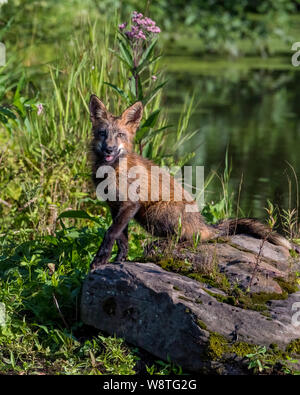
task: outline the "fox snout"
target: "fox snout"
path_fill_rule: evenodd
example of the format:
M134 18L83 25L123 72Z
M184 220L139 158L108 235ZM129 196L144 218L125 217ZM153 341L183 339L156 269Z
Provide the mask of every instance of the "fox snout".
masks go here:
M110 162L117 158L119 155L121 151L121 150L118 145L114 144L115 145L109 145L105 142L98 141L95 145L95 149L96 153L102 157L103 157L104 161L106 162Z
M105 144L105 145L103 148L103 155L106 162L110 162L112 161L119 155L120 151L117 145L109 145L109 146Z
M105 153L110 154L114 153L118 151L118 146L114 145L115 146L106 146L104 149Z

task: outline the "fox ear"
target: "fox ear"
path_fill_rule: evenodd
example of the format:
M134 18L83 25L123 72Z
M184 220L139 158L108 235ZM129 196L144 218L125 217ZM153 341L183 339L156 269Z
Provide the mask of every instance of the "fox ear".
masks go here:
M125 125L130 125L133 127L137 128L139 125L142 118L143 112L143 107L142 102L139 101L134 104L125 110L122 115L122 120L124 121Z
M90 118L93 124L99 120L107 120L108 118L108 112L105 106L101 101L96 95L92 94L90 98L89 106L90 114Z

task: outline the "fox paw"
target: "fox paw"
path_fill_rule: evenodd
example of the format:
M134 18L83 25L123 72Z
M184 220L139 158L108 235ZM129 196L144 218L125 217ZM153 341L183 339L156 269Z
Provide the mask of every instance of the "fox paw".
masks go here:
M125 254L118 254L115 259L114 262L122 262L126 261L126 259L127 255Z
M90 270L92 271L97 269L103 265L107 263L108 259L106 256L100 257L102 256L95 256L92 262L91 261Z

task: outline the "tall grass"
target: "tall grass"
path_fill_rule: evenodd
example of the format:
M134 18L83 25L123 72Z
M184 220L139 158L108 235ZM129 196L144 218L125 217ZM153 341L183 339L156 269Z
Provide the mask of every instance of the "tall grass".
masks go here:
M6 131L2 136L2 141L8 148L2 153L1 170L1 184L7 183L8 188L3 188L0 198L9 204L2 207L4 216L10 212L10 219L3 225L28 227L46 233L54 227L54 220L59 212L69 208L77 209L83 206L95 213L96 207L88 204L88 197L91 193L87 155L90 132L90 124L87 104L91 93L96 93L114 114L120 114L128 104L109 86L112 84L125 90L128 79L128 72L112 51L116 51L116 29L117 19L100 27L95 22L84 27L85 34L76 36L66 50L61 52L58 65L48 65L48 73L41 85L41 93L36 92L31 100L22 96L22 92L27 92L26 80L21 78L10 109L15 111L16 119L10 119L6 125ZM161 91L145 106L145 120L152 114L156 114L158 127L148 129L143 141L146 147L142 153L160 164L166 162L171 163L181 140L189 137L187 126L194 98L190 100L188 112L184 106L182 119L177 130L172 134L176 136L176 144L170 147L164 143L171 132L166 130L167 118L161 108ZM43 103L44 111L38 116L37 107L39 103ZM154 83L150 78L145 83L149 85ZM157 73L157 65L150 73ZM137 152L140 145L136 145Z
M31 70L22 66L17 52L0 71L1 124L0 129L0 212L2 219L0 226L0 301L6 305L6 326L0 326L0 372L21 374L30 373L100 374L105 373L129 374L134 372L139 353L125 345L120 339L90 335L79 319L79 302L81 285L93 256L110 221L110 217L105 207L95 197L90 180L90 171L87 155L90 131L88 104L90 93L96 93L113 113L120 114L128 103L111 85L117 86L125 92L128 85L128 71L115 55L118 18L117 14L112 19L100 24L85 18L77 26L77 31L68 44L60 48L57 53L57 62L35 68L41 79L33 82ZM169 127L166 113L162 109L162 92L158 91L145 108L145 120L156 114L155 127L147 127L147 133L134 145L137 151L161 164L182 166L194 153L180 156L180 145L194 134L189 132L189 122L195 103L195 96L186 99L177 127ZM207 206L203 214L212 222L233 214L232 196L229 185L230 169L229 160L227 155L224 175L220 178L223 196L220 202ZM142 254L141 240L146 236L132 225L134 232L130 232L129 259L134 259ZM151 66L148 77L144 79L145 88L155 88L151 75L159 76L158 85L161 78L158 63ZM85 219L70 219L59 215L67 210L86 210ZM158 371L171 372L173 367L169 363L162 368L146 367L149 373ZM36 32L33 28L30 40L34 40ZM32 6L33 2L27 1L25 6ZM206 185L211 181L211 175L207 180ZM39 113L40 104L44 110Z
M97 374L104 373L127 374L133 373L139 354L131 350L119 339L89 336L79 317L79 301L81 285L93 256L98 248L104 232L110 222L110 216L103 204L96 199L90 180L90 170L87 155L91 129L87 104L91 93L96 93L114 114L120 114L127 104L108 83L126 90L127 71L110 50L116 50L116 31L117 19L100 26L87 20L81 30L73 38L71 43L59 52L57 63L49 64L42 80L32 86L29 70L20 68L17 77L13 72L14 62L0 69L0 77L8 70L12 71L2 81L6 84L0 96L4 107L3 113L7 118L2 120L0 127L0 211L2 218L0 226L0 301L6 305L6 325L0 328L0 372L25 374L30 373ZM161 163L174 157L174 147L165 146L166 139L172 132L166 133L167 117L161 109L161 91L145 107L145 120L154 113L158 114L155 128L148 128L143 141L144 146L143 154ZM145 235L140 232L130 232L129 258L134 259L142 254L141 241ZM85 210L91 220L63 218L60 213L70 210ZM162 368L155 365L147 367L149 372L172 371L171 364ZM185 123L181 126L180 137L187 135L188 115L184 115ZM153 66L151 73L158 75L158 70ZM144 84L154 84L149 78ZM137 152L141 148L136 144Z

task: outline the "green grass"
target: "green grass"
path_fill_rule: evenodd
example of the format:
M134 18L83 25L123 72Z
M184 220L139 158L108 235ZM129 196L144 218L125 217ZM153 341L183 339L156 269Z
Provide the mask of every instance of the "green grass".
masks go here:
M4 84L1 93L1 101L15 114L1 123L0 148L0 212L2 219L0 226L0 302L6 306L6 324L0 327L0 374L132 374L137 371L138 351L126 345L122 339L101 336L93 333L81 323L79 310L81 286L86 275L91 261L111 220L107 207L97 200L91 181L87 154L91 128L87 104L91 93L96 93L117 115L126 105L105 82L110 82L124 89L128 77L121 63L108 49L116 49L115 27L118 21L108 22L103 26L85 19L70 43L60 50L58 62L42 67L43 77L31 85L32 70L18 64L18 54L0 69ZM129 259L141 256L144 233L135 225L131 225ZM164 146L165 134L157 133L147 141L152 144L152 153L160 161L170 161L173 151L162 148L157 156L159 146ZM162 374L180 370L172 364L154 360L145 367L149 374ZM60 214L70 209L88 213L93 220L58 218ZM160 107L161 94L159 92L145 108L145 119ZM184 116L180 131L174 130L174 134L179 139L185 135L188 118ZM43 113L38 115L37 111L39 102L43 104ZM165 114L160 114L159 121L162 126L165 121Z
M81 284L87 272L92 254L97 247L102 228L86 228L81 229L69 228L59 232L54 236L40 236L30 242L26 233L18 237L18 241L9 235L1 238L2 251L0 268L0 301L6 305L6 325L0 328L0 371L4 374L98 374L108 373L115 374L132 374L137 358L119 338L97 336L88 338L89 329L84 329L79 314Z
M39 236L30 241L26 232L17 237L9 234L1 237L0 278L0 301L6 305L5 325L0 327L0 374L133 374L139 371L137 364L140 359L139 350L126 345L122 339L104 336L85 326L80 319L80 296L82 282L88 271L90 262L99 244L100 237L106 225L104 217L100 222L100 227L94 226L79 228L71 227L58 231L55 235ZM181 371L175 365L152 359L144 369L150 374L163 374ZM137 248L137 234L132 234L130 242L130 255L132 259L141 253Z
M126 104L106 82L114 84L125 90L129 75L112 51L116 49L116 28L119 15L111 15L107 18L82 12L79 1L70 15L68 8L49 8L45 1L37 7L28 0L24 9L33 17L22 31L18 22L23 13L16 14L7 38L16 37L15 44L8 40L9 59L7 65L0 69L0 103L13 112L15 118L9 118L0 124L0 275L0 302L6 306L6 324L0 327L0 374L135 374L141 351L130 347L121 339L100 335L83 325L80 319L80 295L82 282L88 272L90 263L110 222L110 216L107 207L97 200L90 179L90 169L87 157L90 124L87 104L91 93L96 93L114 113L119 114ZM182 166L194 153L183 156L178 153L181 143L190 137L189 126L194 100L193 96L186 100L177 126L159 132L149 129L147 155L161 164L171 165L175 163ZM228 194L228 162L221 183L224 190L220 202L206 207L204 214L211 223L232 213L233 207L229 203L232 196ZM131 224L129 259L133 260L142 255L142 243L146 234L135 224ZM150 374L182 373L181 369L170 362L152 360L146 364L145 370ZM145 119L162 107L162 96L160 91L145 108ZM93 219L73 218L58 219L60 214L69 209L87 213ZM163 79L158 65L149 69L149 75L144 76L145 88L153 88L150 76L154 74ZM160 111L157 122L161 128L168 124L166 112ZM64 37L64 25L73 27L76 32ZM44 110L40 116L37 112L39 102L43 104ZM44 23L38 32L37 23L41 17ZM51 27L54 19L57 24L57 31Z

